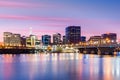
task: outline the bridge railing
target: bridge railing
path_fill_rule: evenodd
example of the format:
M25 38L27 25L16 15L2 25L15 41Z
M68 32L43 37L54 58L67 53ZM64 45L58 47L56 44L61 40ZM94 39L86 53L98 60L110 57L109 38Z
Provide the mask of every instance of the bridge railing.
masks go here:
M76 48L86 48L99 47L120 47L120 44L102 44L98 45L79 45L73 46Z

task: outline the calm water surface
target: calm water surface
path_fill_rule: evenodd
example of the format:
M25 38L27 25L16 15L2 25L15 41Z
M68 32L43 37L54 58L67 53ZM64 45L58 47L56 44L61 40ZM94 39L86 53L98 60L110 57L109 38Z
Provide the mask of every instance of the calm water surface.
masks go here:
M109 56L91 55L86 55L75 53L76 54L70 53L63 53L59 54L26 54L14 55L10 54L0 55L0 80L120 80L120 57L118 56L113 57Z

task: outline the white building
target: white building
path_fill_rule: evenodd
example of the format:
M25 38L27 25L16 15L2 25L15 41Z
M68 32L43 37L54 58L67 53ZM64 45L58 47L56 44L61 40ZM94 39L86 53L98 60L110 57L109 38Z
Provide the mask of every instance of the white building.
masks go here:
M7 46L21 46L21 35L19 34L14 34L10 32L4 32L3 37L4 35L4 45Z
M26 38L26 47L29 47L40 48L40 44L41 42L42 41L38 40L37 36L33 35L30 35L30 36Z

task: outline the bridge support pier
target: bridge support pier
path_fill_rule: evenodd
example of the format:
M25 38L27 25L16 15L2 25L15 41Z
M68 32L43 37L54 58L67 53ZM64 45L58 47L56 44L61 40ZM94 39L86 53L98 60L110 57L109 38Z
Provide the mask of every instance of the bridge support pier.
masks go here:
M91 47L87 48L78 48L80 52L80 53L84 53L85 55L85 53L89 54L93 54L106 55L104 54L113 55L114 53L115 47Z
M97 48L79 48L80 53L84 53L85 55L85 53L90 54L97 54L98 51Z

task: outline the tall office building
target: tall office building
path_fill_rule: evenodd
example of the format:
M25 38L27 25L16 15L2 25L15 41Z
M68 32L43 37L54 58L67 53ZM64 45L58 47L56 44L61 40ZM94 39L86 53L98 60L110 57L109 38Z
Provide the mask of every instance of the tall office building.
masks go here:
M13 34L13 35L11 39L11 44L13 44L15 46L21 46L21 35L19 34Z
M19 34L14 34L10 32L4 32L4 45L7 46L21 46L21 35Z
M67 42L66 36L63 36L63 44L66 44Z
M66 28L66 35L67 43L70 44L75 44L80 42L81 40L81 27L79 26L70 26Z
M26 36L22 36L21 39L21 45L25 47L26 47Z
M59 33L55 33L57 34L53 34L53 44L58 45L56 44L61 44L62 43L61 38L61 34Z
M6 46L10 45L12 34L11 32L5 32L3 33L4 41L4 45Z
M47 46L51 44L51 36L49 35L43 35L42 37L42 41L43 45Z

